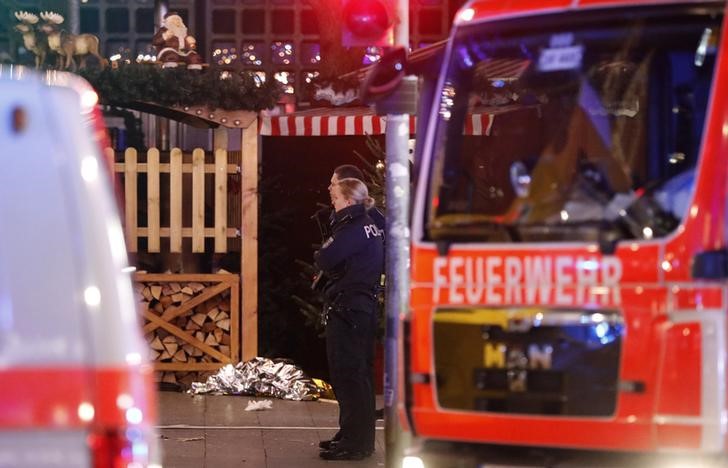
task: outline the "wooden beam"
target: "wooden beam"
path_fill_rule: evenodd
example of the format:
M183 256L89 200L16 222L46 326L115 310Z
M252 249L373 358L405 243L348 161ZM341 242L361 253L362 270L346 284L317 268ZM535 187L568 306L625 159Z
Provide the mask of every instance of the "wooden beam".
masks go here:
M241 230L242 240L241 265L242 295L242 360L247 361L258 355L258 263L258 205L259 201L258 184L259 157L258 146L258 127L256 119L243 129L242 142L242 185L241 192L242 226Z
M138 282L218 282L230 284L233 283L238 282L238 276L233 274L184 274L162 273L133 273L133 281Z
M204 190L205 184L204 169L205 155L204 150L198 148L193 151L192 197L192 253L202 253L205 249L204 235L205 221L205 195Z
M169 321L186 312L191 310L198 305L215 296L231 286L227 283L223 282L213 286L209 286L198 295L176 307L171 307L165 310L163 314L159 317L163 321ZM144 325L143 333L146 334L158 328L157 322Z
M156 253L160 252L160 189L159 152L158 148L150 148L147 153L147 158L149 169L147 173L147 192L148 246L147 248L148 252Z
M155 103L140 101L132 101L126 103L124 107L164 117L190 125L196 128L215 128L219 126L224 126L230 128L244 128L250 125L250 122L255 120L257 116L257 112L244 110L226 110L219 108L210 109L206 107L184 106L167 106Z
M138 227L137 210L137 152L135 148L127 148L125 153L125 228L127 246L128 252L136 252L138 249L136 233L136 228Z
M239 237L238 229L229 227L225 230L226 237L230 238ZM182 238L188 238L192 237L192 228L184 227L180 229ZM161 237L171 237L171 229L168 227L160 227L159 232ZM150 229L143 227L139 227L136 231L138 237L147 237ZM204 228L204 237L209 238L215 237L216 233L214 228Z
M174 253L178 253L182 251L182 192L183 187L182 180L182 160L183 156L182 151L178 148L174 148L170 154L170 228L171 232L170 237L170 252Z
M234 363L239 362L240 357L239 353L240 347L240 330L239 326L240 318L240 305L239 301L240 291L240 287L231 287L230 292L230 311L231 327L230 331L231 347L231 358Z
M155 362L154 367L155 371L200 371L217 370L227 364L226 362L216 363L212 363L198 362L194 363L190 362L186 363L160 362Z
M226 170L228 174L236 174L240 172L240 167L234 163L226 164ZM217 166L212 163L204 164L204 172L207 174L214 174L217 170ZM162 173L169 173L171 170L171 165L168 163L159 163L159 171ZM137 173L143 173L148 172L148 163L137 163ZM182 173L192 173L193 167L192 163L182 163ZM115 172L120 173L126 172L124 163L115 163L113 166Z
M215 184L214 186L215 190L214 200L215 208L215 236L214 251L217 253L227 251L227 238L226 234L227 228L227 191L228 187L227 184L228 176L225 169L227 165L227 151L222 149L217 149L214 154L215 156L215 165L217 169L214 176Z
M167 322L158 316L146 309L143 314L145 318L158 327L163 329L176 336L186 342L201 350L210 356L215 358L222 362L230 362L230 357L225 355L199 340L190 334Z
M219 125L230 128L247 128L257 121L257 113L253 111L227 110L218 108L214 109L210 109L205 107L183 106L173 106L174 110L206 121L212 125Z

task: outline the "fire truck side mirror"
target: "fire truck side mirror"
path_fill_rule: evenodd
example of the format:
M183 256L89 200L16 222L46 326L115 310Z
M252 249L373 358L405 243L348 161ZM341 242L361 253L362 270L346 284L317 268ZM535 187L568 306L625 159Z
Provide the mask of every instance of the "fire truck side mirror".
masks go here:
M694 279L724 279L728 278L728 249L723 249L713 250L697 253L693 260L692 273Z
M384 54L380 60L371 68L362 84L362 97L367 102L374 102L392 93L397 87L405 76L406 59L406 51L404 47L397 47Z
M405 79L407 63L407 53L404 47L397 47L387 53L371 68L362 84L360 95L363 101L369 104L374 103L378 114L416 114L417 92L417 84L416 80Z

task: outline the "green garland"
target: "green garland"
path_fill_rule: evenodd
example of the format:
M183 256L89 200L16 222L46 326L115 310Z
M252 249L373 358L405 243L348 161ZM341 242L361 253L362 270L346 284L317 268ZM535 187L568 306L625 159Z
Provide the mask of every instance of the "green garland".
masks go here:
M166 106L204 106L229 110L239 110L258 111L274 107L282 93L282 85L275 80L266 80L263 84L259 82L253 73L229 71L225 79L221 78L222 70L212 67L199 71L187 70L183 68L164 69L152 64L129 64L114 68L81 70L80 74L96 89L102 104L122 107L126 104L139 101L155 103Z

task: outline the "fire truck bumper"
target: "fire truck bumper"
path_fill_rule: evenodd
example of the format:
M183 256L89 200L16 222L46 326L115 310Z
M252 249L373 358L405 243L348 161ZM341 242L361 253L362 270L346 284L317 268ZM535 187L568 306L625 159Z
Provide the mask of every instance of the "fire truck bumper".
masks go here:
M605 468L716 468L728 466L728 459L725 455L715 456L703 456L674 454L651 454L628 452L589 451L566 449L554 449L537 447L505 446L463 443L454 441L441 441L416 439L412 445L406 450L401 462L396 468L428 468L439 467L476 468L578 468L590 466Z

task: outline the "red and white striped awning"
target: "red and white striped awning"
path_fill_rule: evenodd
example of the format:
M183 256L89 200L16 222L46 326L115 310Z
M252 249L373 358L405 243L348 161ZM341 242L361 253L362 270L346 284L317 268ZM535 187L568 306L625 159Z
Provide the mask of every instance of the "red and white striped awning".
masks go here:
M379 135L385 133L386 125L386 116L375 115L369 108L319 108L281 116L262 116L259 125L259 135L264 136L346 136ZM493 114L469 114L466 121L464 135L489 135L493 120ZM416 116L410 116L410 134L414 135L416 131Z

